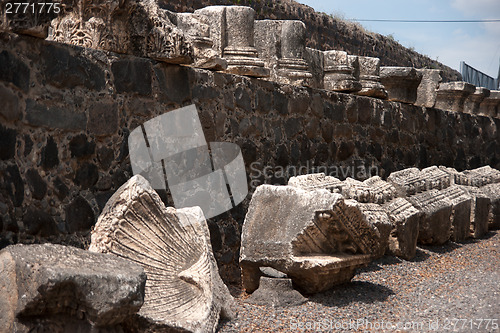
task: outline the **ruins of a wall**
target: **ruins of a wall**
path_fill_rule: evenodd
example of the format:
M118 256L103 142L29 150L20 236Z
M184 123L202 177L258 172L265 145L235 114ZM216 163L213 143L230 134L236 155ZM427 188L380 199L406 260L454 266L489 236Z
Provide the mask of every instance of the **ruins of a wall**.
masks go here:
M382 66L408 66L418 68L438 69L443 70L443 81L458 81L462 79L459 72L439 62L405 47L394 40L376 33L368 32L359 25L346 21L336 19L327 13L317 13L310 7L291 0L270 1L266 0L259 1L251 0L197 0L193 1L177 0L159 0L160 7L176 12L190 12L211 5L235 5L250 6L256 10L256 19L301 20L306 24L307 32L307 46L322 50L334 49L346 51L351 54L381 58Z

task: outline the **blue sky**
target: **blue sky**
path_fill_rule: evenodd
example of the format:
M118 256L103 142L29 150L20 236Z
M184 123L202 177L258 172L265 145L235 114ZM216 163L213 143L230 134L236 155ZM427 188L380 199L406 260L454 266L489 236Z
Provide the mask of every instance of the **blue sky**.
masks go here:
M374 22L360 22L366 29L384 35L392 34L399 43L407 47L412 47L417 51L441 62L457 70L460 70L460 61L464 61L479 70L495 78L498 74L500 53L500 22L490 23L396 23ZM346 19L392 19L415 20L469 20L500 19L500 0L378 0L296 0L311 7L318 11L340 16Z

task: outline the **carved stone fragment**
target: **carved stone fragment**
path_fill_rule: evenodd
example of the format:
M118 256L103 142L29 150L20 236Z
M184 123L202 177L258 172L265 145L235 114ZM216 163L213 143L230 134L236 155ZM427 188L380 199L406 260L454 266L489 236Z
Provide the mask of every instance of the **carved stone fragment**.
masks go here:
M454 186L458 186L469 195L470 195L472 199L471 208L471 213L470 234L472 238L480 238L488 232L488 224L490 216L491 200L480 188L472 186L456 185Z
M136 175L118 189L105 206L92 233L90 251L97 252L112 253L142 265L147 275L144 304L136 319L129 321L132 327L159 331L169 329L196 332L214 332L220 315L230 316L233 300L227 288L221 280L211 248L208 228L200 207L176 209L164 205L158 195L142 176Z
M359 79L363 89L355 93L358 95L367 96L383 99L387 99L387 92L382 84L380 80L380 58L358 56L359 68Z
M488 225L489 230L496 230L500 229L500 183L490 184L479 188L488 196L491 201L491 208L489 220Z
M382 207L381 205L372 203L360 203L358 206L368 223L372 224L376 228L379 233L379 241L376 248L373 252L374 258L379 258L383 256L386 252L388 248L389 238L392 228L392 224L386 211Z
M426 188L426 184L425 179L422 178L420 170L416 168L408 168L400 171L392 172L386 180L393 185L396 189L398 196L403 197L409 196L424 191Z
M397 192L396 188L389 183L383 180L378 176L374 176L365 180L363 183L371 187L371 191L374 197L374 203L382 204L393 199L393 198L397 196Z
M424 215L419 225L419 230L418 241L420 244L431 245L439 245L443 244L449 240L451 235L451 225L452 203L438 190L432 190L426 191L407 198L408 201Z
M479 112L480 115L488 116L493 117L499 117L500 105L500 91L498 90L491 90L490 93L489 97L485 98L480 105Z
M206 17L210 25L210 37L213 43L213 48L219 55L227 61L228 66L226 71L233 74L257 77L268 77L270 73L269 69L264 67L264 61L260 59L254 41L254 22L255 12L252 8L243 6L210 6L195 11L195 13Z
M435 108L441 109L447 111L460 112L464 112L464 104L467 97L471 94L475 92L475 86L471 84L464 82L450 82L446 83L441 83L437 91L436 101Z
M198 13L176 13L175 15L177 27L184 32L186 39L190 41L193 46L193 56L194 60L193 67L218 70L225 70L227 67L227 61L221 58L219 54L213 48L213 42L210 35L210 23L207 16L201 15Z
M344 182L344 186L342 190L342 195L347 198L356 200L361 203L375 203L375 194L372 187L360 181L351 178L347 178Z
M468 183L468 177L462 172L460 172L453 168L443 166L439 166L440 169L449 175L450 179L450 184L463 185L467 185Z
M264 60L265 66L271 70L271 74L270 79L276 82L287 84L310 86L312 77L306 58L305 40L306 36L306 29L303 22L295 20L259 20L255 22L255 44L260 57Z
M450 178L448 174L436 166L433 166L422 169L420 173L421 176L425 181L426 190L437 189L442 189L446 188L450 186Z
M119 325L139 310L144 300L144 289L146 277L141 266L113 255L93 253L77 248L51 244L35 245L19 245L8 246L0 252L0 332L34 332L43 327L45 332L97 332L107 329L120 331Z
M354 76L355 69L350 65L347 52L343 51L330 50L328 51L324 51L324 89L328 90L346 92L355 92L360 91L362 87L361 85Z
M48 39L54 41L92 48L150 58L170 63L185 64L192 62L192 46L181 31L169 20L169 12L158 7L154 0L135 0L125 1L111 0L102 2L92 1L67 2L64 13L52 21Z
M381 67L380 74L381 81L387 91L389 100L401 102L410 104L414 104L417 98L417 90L422 78L422 73L416 71L416 69L411 67Z
M415 256L420 222L422 215L419 211L404 198L396 198L382 205L383 209L388 213L392 225L392 229L389 238L388 253L410 261Z
M464 106L464 112L472 114L479 114L480 105L485 98L489 97L491 91L487 89L482 87L476 87L475 91L465 99Z
M278 186L262 185L257 188L252 198L243 226L240 259L243 286L246 291L251 293L258 288L259 278L262 274L259 267L269 266L288 275L297 286L307 293L324 291L336 284L347 282L353 277L356 268L368 263L373 254L380 250L380 234L374 225L368 222L361 210L358 203L352 200L343 200L341 195L324 190L315 190L309 191L289 186Z
M309 71L312 75L312 79L310 81L310 87L319 89L323 89L324 85L324 60L323 51L306 47L305 59L308 64Z
M422 79L418 87L417 92L417 98L414 105L423 106L429 108L433 108L436 100L437 90L442 79L443 71L438 69L417 69L418 72L422 74Z
M342 188L345 186L343 182L336 178L331 176L327 176L323 173L318 173L314 174L310 174L291 177L288 182L288 185L306 190L325 189L333 193L342 193Z
M458 186L454 185L440 191L440 193L452 203L452 209L451 221L452 225L451 234L451 240L457 242L463 241L470 237L471 221L471 209L473 201L471 196L469 195Z
M469 170L463 172L468 179L469 185L474 186L481 186L486 185L492 183L500 183L500 171L490 167L489 164L485 166L481 167L475 169Z

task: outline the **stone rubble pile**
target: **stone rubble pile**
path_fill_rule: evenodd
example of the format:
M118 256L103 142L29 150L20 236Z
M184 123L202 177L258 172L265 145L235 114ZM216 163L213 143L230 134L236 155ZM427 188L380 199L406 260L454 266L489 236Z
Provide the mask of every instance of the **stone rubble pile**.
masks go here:
M4 8L0 8L0 29L37 36L58 42L151 58L168 63L183 64L201 68L260 78L277 82L355 94L455 112L463 112L492 117L499 117L500 91L477 87L465 82L441 82L441 71L431 69L417 69L410 67L380 67L380 58L349 55L345 51L329 50L318 50L306 48L306 30L303 22L296 20L255 20L255 10L245 6L210 6L197 10L193 13L177 13L162 9L154 0L107 1L101 4L63 0L61 4L61 13L57 15L44 14L36 17L7 14Z
M103 332L215 332L220 317L230 318L234 316L234 300L220 277L211 247L209 231L201 209L197 207L178 209L166 207L148 182L138 174L117 190L107 203L92 232L90 251L59 245L12 245L0 251L0 332L30 332L42 326L54 332L82 331ZM243 225L240 254L242 285L247 293L256 293L246 301L255 304L266 304L279 307L301 304L307 300L292 288L307 294L321 292L351 280L357 269L386 254L410 260L415 256L417 244L438 245L451 240L458 242L483 236L488 230L500 228L500 172L488 166L460 172L452 168L434 166L423 169L410 168L392 173L386 182L377 176L361 181L348 178L344 181L324 174L314 174L292 177L287 186L260 185L254 193Z
M488 166L462 172L450 168L433 166L424 169L410 168L392 173L386 182L377 176L361 181L349 178L344 181L321 173L291 177L287 186L263 185L257 188L252 198L243 227L240 255L240 262L244 289L249 293L259 290L259 279L264 276L263 267L270 267L286 275L302 292L309 293L321 291L350 280L357 268L372 260L387 254L410 260L415 256L417 245L441 245L450 240L457 242L464 241L470 237L479 238L490 229L498 228L500 182L499 171Z

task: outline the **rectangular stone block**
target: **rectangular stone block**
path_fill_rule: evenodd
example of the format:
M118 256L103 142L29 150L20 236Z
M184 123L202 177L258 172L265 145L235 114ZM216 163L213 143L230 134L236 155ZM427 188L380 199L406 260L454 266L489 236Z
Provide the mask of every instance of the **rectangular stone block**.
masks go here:
M387 99L387 92L385 88L381 82L380 73L380 58L360 56L358 57L359 67L359 78L362 88L360 91L356 92L357 95L368 96L383 99Z
M422 74L422 79L417 89L417 98L415 102L415 105L431 108L435 105L437 90L442 79L443 71L438 69L417 69L417 73L418 72Z
M306 47L305 59L308 64L309 68L309 72L312 74L311 85L312 88L323 89L324 85L324 59L323 52L319 50Z
M388 248L389 244L389 235L392 229L392 224L386 211L381 205L373 203L360 203L358 206L365 217L367 221L375 227L379 233L379 242L376 249L373 253L374 258L379 258L383 256L386 252Z
M395 187L390 183L381 179L379 176L374 176L362 182L372 188L372 193L374 193L374 203L382 204L393 199L393 198L397 196L397 191Z
M499 116L500 106L500 91L498 90L491 90L490 93L489 97L486 97L481 103L479 109L479 114L481 115L493 117L497 117Z
M396 188L396 192L399 197L404 197L416 194L425 190L426 188L426 183L421 174L420 170L416 168L408 168L403 170L392 172L386 180Z
M424 215L420 223L419 228L418 243L426 245L441 245L445 243L450 239L451 233L451 217L453 205L444 195L437 190L432 190L426 191L407 198L410 203Z
M411 67L381 67L380 72L380 78L382 83L387 91L389 100L394 101L411 104L415 103L417 99L417 90L422 78L422 73L416 71L416 69Z
M347 52L334 50L324 51L324 89L333 91L352 92L360 91L362 87L360 83L356 79L354 75L355 68L350 65Z
M440 191L440 193L452 203L452 211L451 220L452 228L450 240L457 242L463 241L470 237L471 221L471 215L472 197L462 190L459 186L454 185Z
M464 82L450 82L446 83L441 83L437 91L436 102L434 107L442 110L456 112L464 112L464 104L467 97L471 94L475 92L475 86L471 84Z
M423 215L407 200L403 198L396 198L382 205L382 207L388 214L392 224L392 228L389 239L388 253L407 260L410 260L415 257L420 221Z
M344 183L338 179L331 176L327 176L323 173L317 173L315 174L310 174L291 177L288 182L288 185L306 190L324 189L328 190L333 193L342 193L342 188L344 187Z
M426 190L437 189L442 189L446 188L450 186L450 178L448 174L436 166L430 166L432 167L425 168L421 170L421 177L425 180Z
M476 87L475 91L465 99L464 106L464 112L466 113L475 114L479 114L480 105L485 98L489 97L491 91L487 89L482 87Z
M491 206L490 215L488 223L488 230L496 230L500 229L500 183L495 183L484 186L480 188L491 201Z
M480 238L488 232L488 224L490 216L491 204L491 200L480 188L472 186L458 185L454 185L460 187L464 191L472 198L471 207L471 216L470 231L471 237L476 238Z

